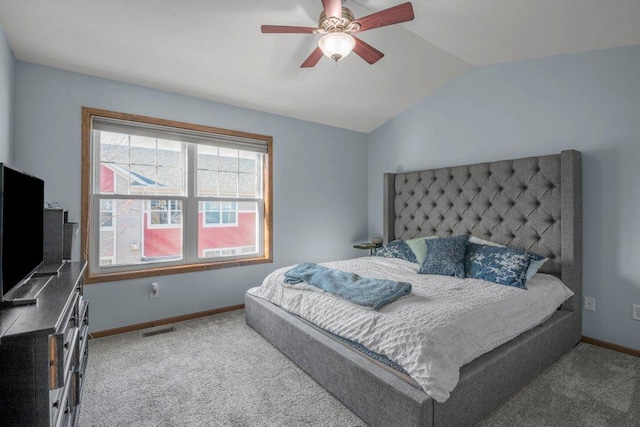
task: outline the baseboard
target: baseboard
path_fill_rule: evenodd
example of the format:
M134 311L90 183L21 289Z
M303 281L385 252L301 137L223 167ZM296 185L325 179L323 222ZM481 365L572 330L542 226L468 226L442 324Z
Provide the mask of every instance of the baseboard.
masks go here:
M149 328L183 321L231 311L239 310L244 308L244 304L235 305L209 310L188 314L161 319L117 328L94 332L90 333L91 338L98 338Z
M609 349L623 353L638 357L640 357L640 350L638 350L619 345L600 340L584 336L582 338L582 342Z

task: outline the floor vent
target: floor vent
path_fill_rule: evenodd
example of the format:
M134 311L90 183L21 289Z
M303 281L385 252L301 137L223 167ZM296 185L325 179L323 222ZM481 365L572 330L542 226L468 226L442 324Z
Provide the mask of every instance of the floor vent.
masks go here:
M144 337L149 337L153 336L168 333L173 332L177 329L176 328L172 326L170 327L164 328L142 333L143 338Z

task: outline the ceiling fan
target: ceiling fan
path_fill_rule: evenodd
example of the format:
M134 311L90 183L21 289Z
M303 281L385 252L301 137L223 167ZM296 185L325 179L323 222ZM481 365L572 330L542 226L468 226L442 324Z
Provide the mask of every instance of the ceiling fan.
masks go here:
M407 2L355 20L352 12L347 8L342 6L342 0L321 0L324 8L319 17L318 28L308 27L262 25L261 29L262 33L285 33L324 34L318 41L318 46L302 64L302 68L314 67L318 62L323 54L337 62L353 51L370 64L374 64L384 56L384 54L351 34L381 27L413 20L414 15L411 3Z

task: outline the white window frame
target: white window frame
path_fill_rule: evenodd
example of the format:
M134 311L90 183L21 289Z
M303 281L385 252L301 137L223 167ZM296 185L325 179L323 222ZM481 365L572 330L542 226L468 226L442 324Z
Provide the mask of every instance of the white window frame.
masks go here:
M83 154L90 162L83 161L83 176L89 176L89 192L83 192L83 218L87 218L87 230L83 229L83 247L89 263L88 283L146 276L146 272L153 270L169 274L197 270L267 262L272 262L272 234L271 203L272 181L270 176L271 164L271 137L181 123L83 108ZM186 147L185 163L185 190L181 196L157 194L124 194L100 193L100 143L94 143L92 130L95 118L102 122L113 122L117 125L130 126L167 134L158 138L184 142ZM181 260L173 261L110 266L106 268L99 265L99 214L91 214L91 206L99 206L100 199L127 200L178 200L182 202L182 249L183 255ZM244 253L216 258L202 258L198 252L198 203L206 201L235 202L254 202L257 206L256 253ZM254 152L258 146L264 152L259 158L257 175L262 194L260 198L239 197L199 197L195 196L197 173L197 144L206 144Z

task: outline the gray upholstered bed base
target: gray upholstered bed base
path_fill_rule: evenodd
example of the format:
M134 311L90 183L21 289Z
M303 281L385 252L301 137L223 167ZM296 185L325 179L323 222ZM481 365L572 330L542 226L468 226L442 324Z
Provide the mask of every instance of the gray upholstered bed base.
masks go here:
M462 426L475 424L581 340L582 253L581 180L581 157L579 152L570 150L557 155L536 157L397 174L384 174L384 243L397 238L407 239L432 234L443 236L470 233L479 237L537 252L550 258L543 271L559 276L575 295L542 324L463 366L458 384L447 401L441 404L434 401L425 393L408 384L351 349L347 348L271 303L249 295L245 296L246 322L371 426Z
M462 426L474 424L524 386L580 340L580 323L574 318L582 313L559 309L549 320L466 365L461 369L460 381L447 401L441 404L434 401L424 392L415 388L356 352L331 339L299 319L267 301L247 294L245 298L246 322L320 384L371 426Z

